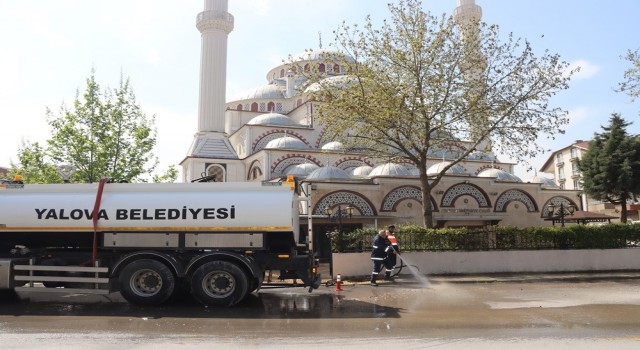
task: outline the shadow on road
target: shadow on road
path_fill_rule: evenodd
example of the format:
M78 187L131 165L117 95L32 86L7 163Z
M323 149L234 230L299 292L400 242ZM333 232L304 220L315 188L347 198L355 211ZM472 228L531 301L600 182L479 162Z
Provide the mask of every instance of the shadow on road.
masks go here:
M85 303L61 300L51 301L36 301L22 300L14 294L3 292L0 296L0 316L117 316L158 318L239 318L277 319L314 318L399 318L400 309L357 300L347 299L340 295L330 294L312 294L301 292L276 292L262 291L250 295L242 302L232 308L220 307L222 308L205 307L193 301L189 295L176 295L167 305L152 307L142 307L120 302L114 302L106 295L102 301Z

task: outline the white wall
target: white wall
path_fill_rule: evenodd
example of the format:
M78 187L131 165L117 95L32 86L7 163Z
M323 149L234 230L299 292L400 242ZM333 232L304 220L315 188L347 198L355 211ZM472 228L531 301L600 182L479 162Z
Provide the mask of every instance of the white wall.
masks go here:
M407 264L416 266L420 272L426 275L435 274L462 274L532 272L536 273L553 272L599 271L614 270L635 270L640 269L640 249L627 249L589 250L552 250L518 251L462 252L409 252L401 254ZM333 267L334 275L340 274L344 276L363 276L370 275L372 271L372 263L370 259L370 253L333 253ZM402 273L409 273L405 268Z

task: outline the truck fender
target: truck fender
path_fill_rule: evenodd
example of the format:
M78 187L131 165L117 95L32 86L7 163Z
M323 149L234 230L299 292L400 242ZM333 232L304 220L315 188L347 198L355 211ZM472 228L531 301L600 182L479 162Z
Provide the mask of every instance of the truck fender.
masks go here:
M123 256L115 263L111 269L111 273L110 277L114 277L119 275L120 271L129 263L136 260L145 259L152 259L160 261L167 264L177 277L184 277L184 270L179 262L170 255L166 254L156 251L138 251Z

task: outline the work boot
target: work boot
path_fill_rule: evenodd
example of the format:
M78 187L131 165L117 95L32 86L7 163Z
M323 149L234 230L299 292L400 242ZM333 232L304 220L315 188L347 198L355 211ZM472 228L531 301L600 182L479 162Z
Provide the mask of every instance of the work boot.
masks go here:
M376 275L372 275L371 278L371 286L373 286L377 287L378 285L376 281L377 277Z
M386 272L384 278L384 280L387 280L393 282L395 281L395 278L394 277L390 275L390 272Z

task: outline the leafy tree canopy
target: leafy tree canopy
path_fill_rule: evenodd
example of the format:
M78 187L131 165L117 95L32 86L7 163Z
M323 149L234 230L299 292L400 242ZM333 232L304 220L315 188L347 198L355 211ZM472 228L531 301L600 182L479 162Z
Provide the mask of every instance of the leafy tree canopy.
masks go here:
M619 82L618 91L626 93L634 100L640 96L640 51L638 50L633 51L629 50L623 58L627 60L631 63L631 67L626 70L624 74L624 79L620 84Z
M627 134L626 129L631 123L625 121L619 114L613 113L609 125L602 127L603 132L594 134L594 139L590 142L588 150L578 162L578 166L582 174L583 190L592 198L601 199L621 206L621 222L627 222L627 200L634 198L634 194L640 193L640 147L640 141Z
M146 182L157 165L158 161L152 151L156 143L155 117L148 118L137 103L128 79L121 78L119 86L115 89L106 88L103 92L95 79L94 69L86 80L87 86L82 96L77 92L72 108L62 105L56 114L47 108L47 120L52 130L45 149L40 144L24 144L19 151L19 164L12 164L12 173L21 173L27 182L60 182L60 176L51 176L51 169L56 170L56 165L69 165L75 170L69 181L92 183L104 177L112 181L133 182ZM163 181L175 181L178 172L174 170L164 174ZM42 168L40 175L32 173Z

